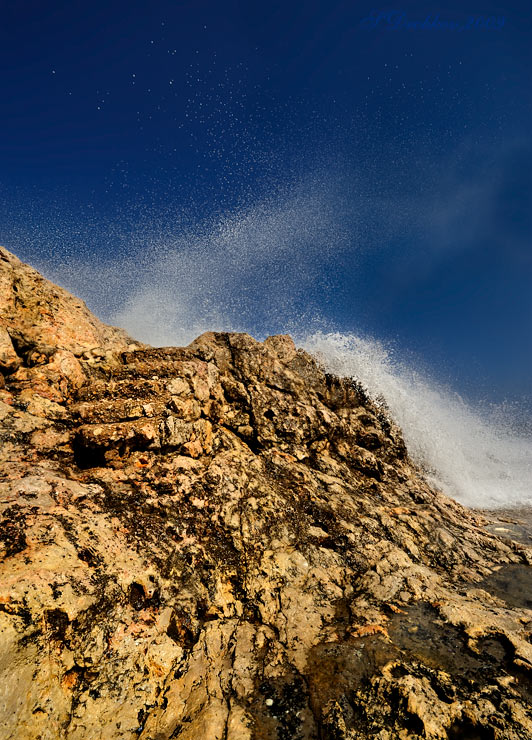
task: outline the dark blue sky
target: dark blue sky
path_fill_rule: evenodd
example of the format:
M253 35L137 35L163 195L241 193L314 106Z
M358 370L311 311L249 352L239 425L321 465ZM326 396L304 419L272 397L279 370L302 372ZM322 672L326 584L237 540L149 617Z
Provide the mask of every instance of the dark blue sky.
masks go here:
M0 29L0 242L80 294L105 319L128 315L123 305L143 285L164 284L150 265L154 256L185 248L187 233L192 241L208 231L200 253L215 274L220 293L209 287L210 306L235 290L248 328L259 334L282 330L290 312L320 316L337 329L371 334L417 356L435 373L465 393L497 400L532 395L532 14L530 3L399 3L390 6L356 2L201 2L78 2L4 1ZM241 246L230 248L239 261L231 273L215 237L219 219L250 239L248 264ZM188 281L203 305L207 300L197 277ZM464 29L420 27L448 21ZM187 289L187 280L175 278L179 289ZM296 236L287 221L299 224Z

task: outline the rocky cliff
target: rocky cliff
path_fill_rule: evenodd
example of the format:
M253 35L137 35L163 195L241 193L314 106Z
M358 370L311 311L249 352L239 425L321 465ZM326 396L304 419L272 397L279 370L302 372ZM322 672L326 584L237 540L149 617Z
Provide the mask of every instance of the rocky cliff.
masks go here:
M432 489L408 457L399 429L364 393L357 381L329 376L285 335L258 342L244 334L204 334L186 348L148 348L96 320L79 300L50 283L5 250L0 250L0 674L0 738L18 740L92 739L191 740L523 740L532 738L532 549L489 533L482 518Z

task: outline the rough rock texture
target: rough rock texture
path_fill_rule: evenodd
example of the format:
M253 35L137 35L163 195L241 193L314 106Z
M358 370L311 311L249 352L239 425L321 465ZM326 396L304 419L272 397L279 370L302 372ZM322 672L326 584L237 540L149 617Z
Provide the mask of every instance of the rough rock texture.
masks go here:
M24 362L30 366L43 362L59 349L78 355L96 349L103 351L126 349L133 341L124 331L103 324L91 314L83 302L66 291L43 278L37 271L25 264L4 248L0 246L0 372L7 373L13 372Z
M407 456L400 432L352 380L330 377L286 336L275 336L261 343L244 334L205 334L186 348L129 348L126 336L97 322L82 304L3 251L0 257L2 304L0 422L0 735L1 739L282 740L523 740L532 738L532 549L484 530L485 520L431 489ZM45 295L46 313L37 313Z

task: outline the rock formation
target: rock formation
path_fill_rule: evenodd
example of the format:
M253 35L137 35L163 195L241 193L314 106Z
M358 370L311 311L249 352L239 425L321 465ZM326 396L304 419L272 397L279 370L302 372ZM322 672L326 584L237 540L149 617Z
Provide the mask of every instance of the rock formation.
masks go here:
M354 380L330 376L287 336L274 336L261 343L244 334L207 333L185 348L149 348L98 322L83 304L2 249L0 253L0 705L2 740L170 740L529 740L532 736L532 549L486 531L484 519L432 489L409 458L399 430Z

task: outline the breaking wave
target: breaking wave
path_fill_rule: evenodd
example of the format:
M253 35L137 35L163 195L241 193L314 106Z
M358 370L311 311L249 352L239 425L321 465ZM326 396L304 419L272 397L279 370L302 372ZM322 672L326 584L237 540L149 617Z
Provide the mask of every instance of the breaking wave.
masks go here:
M464 504L481 508L517 506L532 503L532 434L516 427L515 416L499 407L481 407L465 401L457 393L433 380L379 341L333 330L344 326L338 320L338 274L347 264L351 270L364 251L377 249L414 224L434 253L434 260L449 247L465 206L474 211L484 208L477 187L460 191L453 182L448 199L436 193L434 202L420 202L420 197L387 199L357 182L348 193L326 186L324 179L306 177L239 211L157 233L149 219L144 228L128 229L122 241L128 248L103 259L97 246L89 261L70 256L63 264L37 264L48 276L84 298L104 320L126 328L132 336L155 345L184 345L206 330L246 331L259 339L274 333L292 333L300 346L317 355L331 372L359 379L402 428L409 453L438 487ZM350 326L362 325L360 299L349 293Z
M532 443L530 438L515 431L511 419L499 406L488 409L474 408L457 394L439 385L422 374L393 358L393 354L377 341L344 334L319 332L301 340L302 346L319 358L329 372L356 378L364 385L372 398L383 405L402 429L410 455L423 469L433 484L466 505L483 508L507 507L532 503Z

